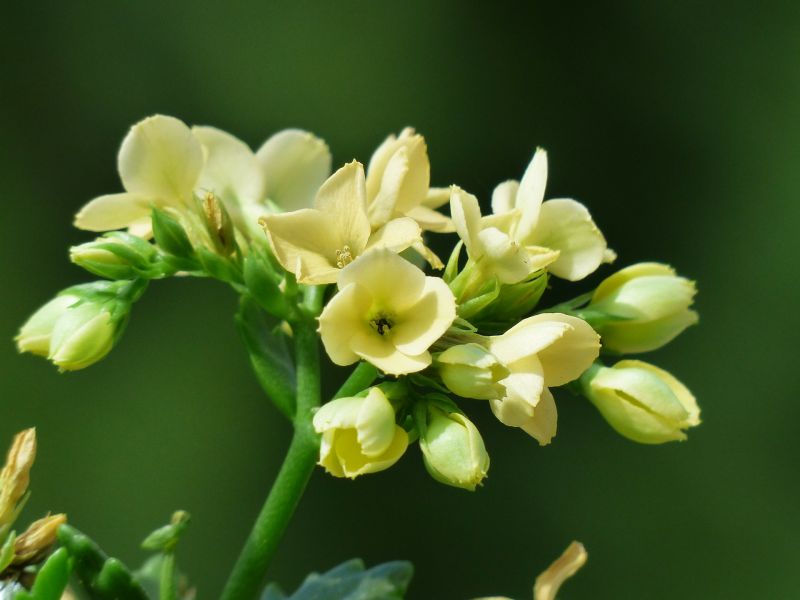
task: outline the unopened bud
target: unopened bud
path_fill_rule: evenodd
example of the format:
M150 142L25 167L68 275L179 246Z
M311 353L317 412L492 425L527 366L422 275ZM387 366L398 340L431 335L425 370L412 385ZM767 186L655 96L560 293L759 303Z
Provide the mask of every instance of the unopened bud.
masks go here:
M605 419L618 433L636 442L654 444L687 439L684 430L700 424L700 410L694 397L684 385L669 373L645 362L634 360L622 360L610 368L596 365L589 369L580 379L585 395L597 408Z
M26 352L45 357L49 356L51 335L56 322L69 307L78 303L80 299L76 296L64 294L56 297L44 305L31 316L21 328L15 339L19 352Z
M33 427L19 432L15 437L9 450L4 467L0 473L0 531L3 537L17 516L26 495L30 479L30 471L36 458L36 432Z
M483 480L487 473L490 461L481 436L474 424L463 414L440 406L436 403L431 402L417 411L417 423L420 433L420 446L426 468L432 477L441 483L473 491Z
M48 554L56 541L58 528L67 521L66 515L58 514L45 517L36 521L30 525L26 532L16 538L13 564L21 566L38 563Z
M586 317L601 335L604 348L618 353L638 353L654 350L666 344L687 328L698 321L698 314L690 308L697 290L693 282L677 275L671 267L657 263L639 263L626 268L609 277L598 286L587 309L588 315L599 315L599 318Z
M509 375L509 371L494 355L481 345L474 343L451 346L438 356L435 363L443 383L454 393L466 398L482 399L489 400L503 398L506 389L499 382Z
M66 310L56 323L53 329L48 358L61 370L77 370L87 367L105 357L113 347L115 332L115 326L110 313L103 305L86 302Z
M70 260L95 275L110 279L132 279L142 277L153 278L163 274L158 263L158 252L152 244L136 236L122 232L112 232L94 241L75 246L70 249Z

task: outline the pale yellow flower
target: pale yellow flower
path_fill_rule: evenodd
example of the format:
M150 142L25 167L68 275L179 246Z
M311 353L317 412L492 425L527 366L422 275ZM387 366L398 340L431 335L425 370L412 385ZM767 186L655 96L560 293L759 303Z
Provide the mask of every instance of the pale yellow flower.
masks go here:
M478 201L476 197L453 185L451 191L450 203L453 222L458 235L463 241L470 259L488 276L496 276L501 283L514 284L557 260L559 253L548 248L519 242L512 235L518 215L517 211L506 215L482 217Z
M319 319L319 331L326 350L334 364L347 365L365 359L386 373L397 375L420 371L431 364L430 346L442 336L455 319L456 309L453 294L441 278L426 277L422 271L390 250L376 249L365 254L341 270L338 281L339 291L326 306Z
M419 225L411 218L393 219L374 232L370 228L365 205L365 180L363 166L354 160L337 171L321 187L315 200L315 208L263 216L261 220L276 258L287 271L292 272L300 283L313 284L335 283L342 269L369 249L386 248L399 253L421 239Z
M572 281L580 280L596 270L601 263L614 261L615 255L607 246L605 239L583 204L571 199L554 199L543 202L547 176L547 153L538 148L520 182L510 180L500 184L495 188L492 198L492 208L495 215L516 214L512 227L506 231L518 245L544 247L558 252L558 256L548 267L548 271L557 276Z
M123 141L118 156L118 170L125 192L101 196L92 200L79 211L75 218L75 224L78 228L93 231L107 231L129 227L135 232L149 232L151 207L183 209L193 201L193 194L204 165L204 156L201 144L184 123L172 117L157 115L145 119L133 126Z
M555 435L557 426L557 412L553 396L548 388L565 384L577 378L590 367L599 354L599 336L586 322L578 318L557 313L544 313L524 319L502 335L490 337L489 350L510 372L509 376L499 382L505 387L505 395L501 398L490 401L491 408L499 420L507 425L521 428L543 445L548 444Z
M402 216L408 216L417 221L423 230L438 232L453 232L453 226L449 219L435 209L447 203L449 196L448 190L430 188L430 167L425 140L411 128L406 128L398 136L390 135L374 152L369 162L367 172L367 196L369 217L372 228L379 228L392 219Z
M402 456L408 446L408 436L404 429L396 424L394 409L382 391L375 386L365 397L338 398L322 406L313 416L313 425L316 431L322 435L319 464L334 476L352 478L368 473L372 473L389 468Z

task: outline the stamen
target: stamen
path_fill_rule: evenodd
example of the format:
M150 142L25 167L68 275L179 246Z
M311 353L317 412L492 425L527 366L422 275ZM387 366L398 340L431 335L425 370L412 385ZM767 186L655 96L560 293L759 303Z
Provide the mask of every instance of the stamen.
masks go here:
M380 316L370 321L370 325L382 336L388 333L392 329L393 325L392 321L384 316Z
M352 253L349 245L344 245L341 250L336 250L336 264L338 268L342 268L353 261Z

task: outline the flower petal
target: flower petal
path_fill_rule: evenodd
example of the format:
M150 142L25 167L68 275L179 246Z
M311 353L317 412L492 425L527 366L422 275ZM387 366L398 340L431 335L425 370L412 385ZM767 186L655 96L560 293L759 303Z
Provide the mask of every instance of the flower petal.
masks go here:
M339 292L327 303L319 318L319 330L323 345L328 355L335 364L345 366L356 362L359 358L352 345L353 338L357 333L374 334L365 318L372 304L372 298L368 291L357 284L351 284L341 288Z
M256 203L261 201L264 193L264 176L261 166L250 148L243 142L234 136L217 128L205 126L196 126L191 129L206 151L206 160L197 187L213 193L230 204Z
M398 253L412 246L416 243L422 241L420 226L413 218L403 217L391 220L371 235L367 244L367 249L380 248L385 248Z
M547 178L547 153L542 149L538 147L520 182L515 205L522 212L517 231L517 240L521 242L527 239L531 231L535 226L538 220L540 207L543 201Z
M357 283L369 292L377 308L390 309L394 312L401 312L418 301L425 288L426 278L423 272L415 266L388 249L374 249L366 253L344 268L339 274L338 283L340 289L352 283Z
M450 198L451 191L449 187L440 188L432 187L428 189L425 199L422 201L421 206L423 206L432 209L438 208L448 203Z
M352 338L350 343L353 350L358 356L366 360L386 373L392 375L401 375L421 371L431 364L431 356L427 351L417 355L406 355L396 348L389 339L383 337L373 331L360 331L355 334L351 333Z
M483 248L477 234L481 231L481 214L479 204L476 197L453 185L450 201L450 206L453 224L457 233L466 246L469 257L476 261L483 255Z
M366 201L363 166L358 161L353 161L338 170L329 178L324 183L317 194L315 201L315 207L321 212L327 215L332 226L335 230L333 237L340 239L342 244L338 249L341 250L343 245L348 245L354 256L360 254L366 246L371 231L366 211Z
M311 207L317 191L330 174L332 159L327 144L321 139L306 131L298 129L287 129L279 132L268 139L259 149L256 154L264 175L266 188L265 192L266 196L287 211Z
M339 433L334 447L344 475L350 479L365 474L377 472L387 469L399 460L407 449L408 443L408 434L400 427L395 425L394 436L390 445L382 454L372 457L368 457L361 453L355 431L347 430Z
M660 348L668 343L690 326L696 324L699 320L698 313L692 310L684 310L666 317L647 322L629 322L621 321L609 323L603 327L603 346L610 350L617 351L624 349L625 353L639 353L648 352Z
M368 195L370 199L368 208L370 222L373 228L379 227L386 223L397 211L396 207L401 188L409 169L407 152L405 148L400 148L391 157L382 172L380 180L380 186L374 196Z
M523 430L537 440L541 446L548 445L556 434L557 430L557 408L552 394L546 386L543 390L540 400L535 409L533 417L528 420L520 426Z
M514 180L508 180L497 185L493 191L491 203L493 214L498 215L509 212L515 208L516 200L520 185L518 181Z
M416 206L405 212L407 216L413 218L424 230L439 233L450 233L456 231L451 219L445 215L425 206Z
M181 203L191 196L203 166L204 158L201 144L184 123L176 118L160 115L147 118L133 126L123 141L118 156L118 170L126 191L154 200L159 200L171 204Z
M336 251L342 249L346 242L340 237L331 216L313 209L301 209L294 212L265 215L261 220L276 258L285 269L294 274L299 282L313 284L332 283L336 281L340 271L336 264Z
M542 364L544 372L546 386L551 387L565 384L578 378L594 361L599 356L600 342L600 337L588 323L578 318L558 313L538 315L532 318L547 317L551 322L560 322L569 326L564 335L545 348L538 352L538 357Z
M619 288L625 283L636 278L647 276L677 276L676 271L668 265L660 263L650 262L642 262L624 268L609 276L599 285L592 298L592 302L598 302Z
M74 224L79 229L98 232L122 229L144 218L149 218L151 207L151 201L140 195L128 193L119 193L97 197L82 207L75 217Z
M411 355L419 355L427 351L434 342L445 333L456 317L456 308L455 299L452 292L444 281L440 278L426 277L425 286L420 300L397 316L397 322L391 332L393 344L402 352Z
M356 425L357 437L363 454L369 457L375 457L386 451L393 441L395 430L395 412L390 402L379 388L372 388L362 402Z
M570 199L557 199L544 202L541 206L538 221L526 239L531 243L560 251L558 259L548 267L548 271L561 278L574 281L582 279L596 270L604 260L607 246L604 236L594 223L588 210L580 203Z

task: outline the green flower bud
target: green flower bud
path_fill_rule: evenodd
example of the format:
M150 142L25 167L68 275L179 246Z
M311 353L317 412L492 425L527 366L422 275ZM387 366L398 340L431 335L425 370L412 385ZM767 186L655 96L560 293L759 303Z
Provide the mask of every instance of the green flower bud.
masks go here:
M115 232L106 235L94 241L75 246L70 249L70 258L72 262L98 276L110 279L132 279L141 277L153 278L165 275L164 265L160 264L158 251L153 245L142 239L127 233Z
M580 380L585 395L597 408L605 419L618 433L636 442L654 444L687 439L684 430L700 424L700 410L694 397L684 385L669 373L645 362L633 360L623 360L608 368L596 364L583 375Z
M56 297L43 306L31 316L21 328L15 339L19 352L26 352L45 357L49 356L51 335L56 322L69 307L77 303L80 299L75 295L64 294Z
M98 281L69 288L40 309L24 324L16 338L19 351L45 356L58 366L61 371L82 369L102 359L111 349L124 328L132 305L146 289L147 281L143 279L129 281Z
M115 325L109 312L102 305L87 302L68 308L56 322L52 332L48 357L61 371L82 369L102 359L112 349L115 335Z
M587 319L601 335L604 348L618 353L636 353L654 350L666 344L688 327L698 322L698 314L690 308L697 290L693 282L677 275L671 267L656 263L640 263L621 270L603 281L595 292L587 309Z
M194 253L193 246L182 224L166 212L166 211L154 208L152 212L152 222L153 234L158 245L162 249L166 252L178 258L189 259L193 257Z
M443 383L454 393L462 397L489 400L502 398L505 394L505 388L499 382L507 377L510 373L508 369L498 361L494 355L481 345L474 343L469 343L450 347L436 357L436 366Z
M417 424L420 434L419 442L426 468L432 477L441 483L472 491L482 482L488 471L490 460L479 432L472 422L463 414L436 403L426 403L417 412Z

